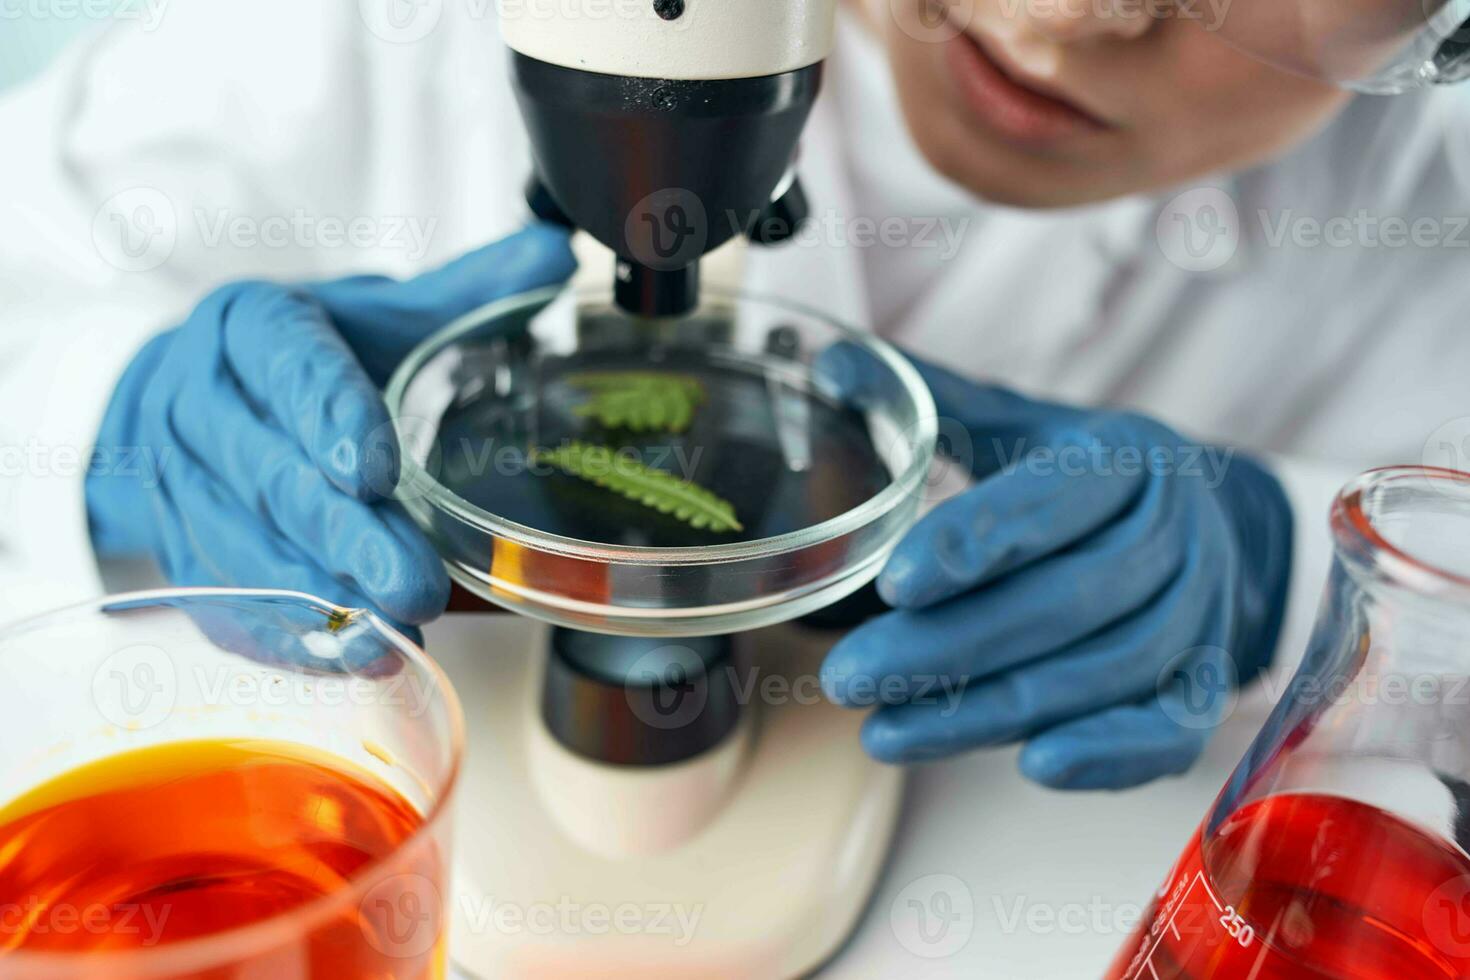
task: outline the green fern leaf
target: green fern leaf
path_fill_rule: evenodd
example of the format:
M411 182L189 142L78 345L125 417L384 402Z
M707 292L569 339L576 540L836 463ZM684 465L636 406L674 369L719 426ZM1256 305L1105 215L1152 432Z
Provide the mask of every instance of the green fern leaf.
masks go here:
M618 493L647 507L673 516L695 528L720 533L744 531L732 505L705 488L617 453L607 447L571 441L558 449L538 449L533 452L533 461L549 463L566 473Z
M681 432L687 429L697 407L704 401L704 388L697 379L680 374L630 371L626 372L588 372L568 376L567 383L589 393L589 400L575 409L577 416L594 419L606 428L638 432L653 431Z

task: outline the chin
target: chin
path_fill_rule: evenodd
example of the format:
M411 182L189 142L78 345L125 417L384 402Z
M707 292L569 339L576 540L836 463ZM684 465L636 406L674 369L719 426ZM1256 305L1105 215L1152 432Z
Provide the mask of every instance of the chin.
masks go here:
M975 166L946 168L935 166L946 177L987 202L1010 207L1038 210L1074 208L1118 198L1134 192L1132 189L1097 185L1090 181L1067 181L1048 179L1022 168L1014 170Z

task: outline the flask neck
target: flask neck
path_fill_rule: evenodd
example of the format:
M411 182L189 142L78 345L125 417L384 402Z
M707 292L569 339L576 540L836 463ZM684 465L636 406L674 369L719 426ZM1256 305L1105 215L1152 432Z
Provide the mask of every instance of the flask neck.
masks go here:
M1283 792L1326 792L1359 798L1390 811L1423 788L1425 800L1455 781L1470 783L1470 474L1419 467L1401 467L1365 473L1341 492L1332 511L1335 558L1307 649L1296 674L1287 683L1267 678L1275 708L1209 816L1212 829L1242 806L1261 797Z

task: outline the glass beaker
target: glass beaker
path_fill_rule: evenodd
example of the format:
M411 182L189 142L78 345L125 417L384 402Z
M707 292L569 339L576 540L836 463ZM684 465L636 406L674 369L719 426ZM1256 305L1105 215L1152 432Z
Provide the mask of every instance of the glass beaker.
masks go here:
M450 814L463 743L460 705L445 675L414 644L373 615L295 593L183 589L109 597L0 629L0 824L15 832L0 835L0 980L367 977L436 980L445 976L451 840ZM249 778L208 783L230 791L216 796L176 794L172 813L125 793L139 776L164 784L199 771L171 767L203 747L210 762L233 750ZM107 773L105 808L80 816L46 795L78 773ZM211 927L171 935L187 901L192 923ZM264 907L281 909L269 916L243 912ZM275 763L308 759L316 768ZM391 813L370 804L391 801Z
M1400 467L1370 471L1344 488L1331 511L1335 559L1304 661L1280 695L1273 711L1108 973L1109 978L1392 978L1400 980L1470 976L1470 585L1470 475L1440 468Z

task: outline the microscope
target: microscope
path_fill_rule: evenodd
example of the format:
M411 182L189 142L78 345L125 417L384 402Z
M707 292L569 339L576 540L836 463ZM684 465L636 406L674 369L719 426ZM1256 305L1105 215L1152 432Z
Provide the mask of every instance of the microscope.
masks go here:
M463 695L471 745L459 798L453 948L457 966L472 977L686 977L775 980L811 975L839 952L867 910L897 824L904 774L865 757L859 737L863 715L828 704L814 680L835 634L766 618L764 628L699 636L649 614L649 633L578 625L578 610L630 587L629 616L642 615L676 580L629 565L591 575L552 546L536 553L497 539L487 580L473 559L456 565L437 536L458 583L478 598L524 612L536 596L586 583L585 595L550 616L454 616L437 625L432 647ZM700 264L709 253L739 236L766 247L795 234L808 208L796 171L797 143L816 97L834 29L833 0L502 0L501 33L511 49L513 82L535 159L526 198L538 217L589 234L614 256L611 301L573 318L582 349L639 331L696 345L728 336L745 303L700 287ZM686 586L720 598L723 610L758 609L762 597L731 589L768 589L803 567L815 575L841 552L837 543L731 571L687 571ZM870 581L887 552L878 546L852 577ZM501 367L467 388L486 388L523 374ZM744 685L784 682L782 697L762 697ZM774 404L795 401L773 387Z
M616 255L614 297L622 310L644 317L680 316L697 307L700 258L741 233L766 246L794 235L808 209L795 169L798 139L817 95L834 28L835 0L568 0L552 10L538 6L551 0L526 0L523 6L502 5L501 29L512 52L514 89L530 136L536 171L528 190L528 202L539 217L585 231Z

